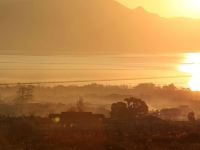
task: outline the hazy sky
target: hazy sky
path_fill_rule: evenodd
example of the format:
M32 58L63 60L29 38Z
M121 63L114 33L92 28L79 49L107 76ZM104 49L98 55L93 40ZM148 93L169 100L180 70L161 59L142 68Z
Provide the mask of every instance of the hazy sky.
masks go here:
M128 7L133 8L140 6L141 6L150 11L158 14L165 17L177 17L182 16L187 17L200 18L200 0L116 0L125 5ZM33 0L0 0L0 4L3 3L8 3L26 1L35 1Z
M141 6L150 11L153 12L157 13L162 16L169 17L185 16L187 17L200 18L200 0L116 0L122 3L131 8L135 8L136 7Z

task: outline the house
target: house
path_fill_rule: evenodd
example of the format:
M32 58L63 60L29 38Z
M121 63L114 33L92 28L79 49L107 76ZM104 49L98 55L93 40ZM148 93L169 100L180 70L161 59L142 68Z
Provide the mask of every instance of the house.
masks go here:
M104 125L103 124L104 119L105 119L104 115L98 114L94 114L91 112L63 112L60 114L50 114L49 117L53 122L63 126L64 127L68 129L75 129L92 130L97 130L102 129Z

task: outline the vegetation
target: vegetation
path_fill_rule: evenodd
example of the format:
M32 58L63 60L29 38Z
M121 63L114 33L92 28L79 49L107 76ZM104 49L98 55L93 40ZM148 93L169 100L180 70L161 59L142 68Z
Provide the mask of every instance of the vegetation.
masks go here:
M65 112L61 114L52 114L48 117L40 117L32 116L26 117L22 116L16 117L0 116L0 149L5 150L12 149L21 150L84 150L88 149L103 150L173 150L171 149L180 150L185 150L189 149L196 150L200 150L200 123L197 119L196 121L194 112L188 113L188 121L165 121L160 119L148 110L148 105L142 100L134 97L124 98L124 102L113 103L111 107L111 118L106 118L101 115L84 112L85 104L81 98L79 100L76 104L79 111L73 112ZM59 118L56 122L54 117Z
M14 102L18 104L19 102L19 104L24 103L26 103L32 100L33 98L33 86L25 86L19 85L17 92L17 96L14 101Z
M125 102L127 102L127 104L123 102L120 102L112 104L111 109L111 117L115 119L133 119L139 117L141 117L147 114L148 114L148 107L146 103L140 99L134 98L135 97L132 97L124 99Z

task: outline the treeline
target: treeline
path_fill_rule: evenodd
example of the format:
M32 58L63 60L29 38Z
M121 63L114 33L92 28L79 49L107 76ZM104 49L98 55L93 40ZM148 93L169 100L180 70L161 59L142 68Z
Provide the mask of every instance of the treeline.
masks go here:
M188 105L196 105L200 99L200 92L192 92L191 90L184 88L178 88L172 84L164 86L157 86L152 83L146 83L144 84L140 84L134 87L122 86L106 85L92 84L80 86L75 85L65 86L60 86L51 87L45 86L33 86L33 93L34 97L32 98L32 102L49 102L68 103L77 101L79 95L89 102L92 102L98 104L102 103L106 104L110 104L119 99L123 99L127 97L133 96L138 97L145 100L148 104L155 108L161 108L169 106ZM20 84L16 86L0 86L0 102L10 102L14 100L19 94L19 89L22 88Z
M99 113L108 114L109 106L113 103L123 99L127 97L137 97L143 99L148 105L151 110L160 110L164 108L177 108L180 106L187 106L191 109L194 110L197 116L200 116L199 108L200 106L200 92L194 92L188 89L182 88L177 87L172 84L164 86L157 86L151 83L146 83L144 84L140 84L134 87L124 86L105 85L93 84L86 85L80 86L75 85L63 86L61 85L53 87L43 86L15 85L17 86L0 86L0 102L1 106L6 108L0 110L9 109L10 105L20 106L26 106L31 104L35 105L36 104L40 107L39 105L43 105L44 107L49 108L47 112L54 111L51 107L46 107L46 105L55 105L60 110L58 104L63 105L68 108L73 108L73 106L79 99L81 97L87 105L86 109L89 111L93 111Z

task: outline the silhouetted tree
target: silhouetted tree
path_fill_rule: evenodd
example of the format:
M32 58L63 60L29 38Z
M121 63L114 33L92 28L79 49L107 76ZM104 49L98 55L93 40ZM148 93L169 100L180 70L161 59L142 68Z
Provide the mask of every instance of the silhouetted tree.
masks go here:
M127 98L123 100L127 102L127 107L129 112L132 118L133 117L138 117L146 115L148 112L148 107L146 103L140 99L132 97L129 98Z
M119 120L123 119L127 119L128 115L128 111L126 103L122 102L120 102L112 104L111 109L111 117L114 119L121 119Z
M112 104L111 109L111 117L115 119L132 119L137 117L141 117L147 114L148 114L148 107L146 103L140 99L135 98L133 97L129 97L131 98L127 98L123 100L127 102L127 104L123 102L120 102Z
M76 106L77 106L77 111L79 112L83 112L85 110L85 106L84 99L81 97L79 97L79 101L78 99Z
M193 122L196 120L195 117L195 116L194 112L190 112L189 114L188 112L188 121Z
M23 86L19 85L19 87L17 91L17 96L15 100L13 101L16 103L26 103L32 100L33 98L33 86Z

